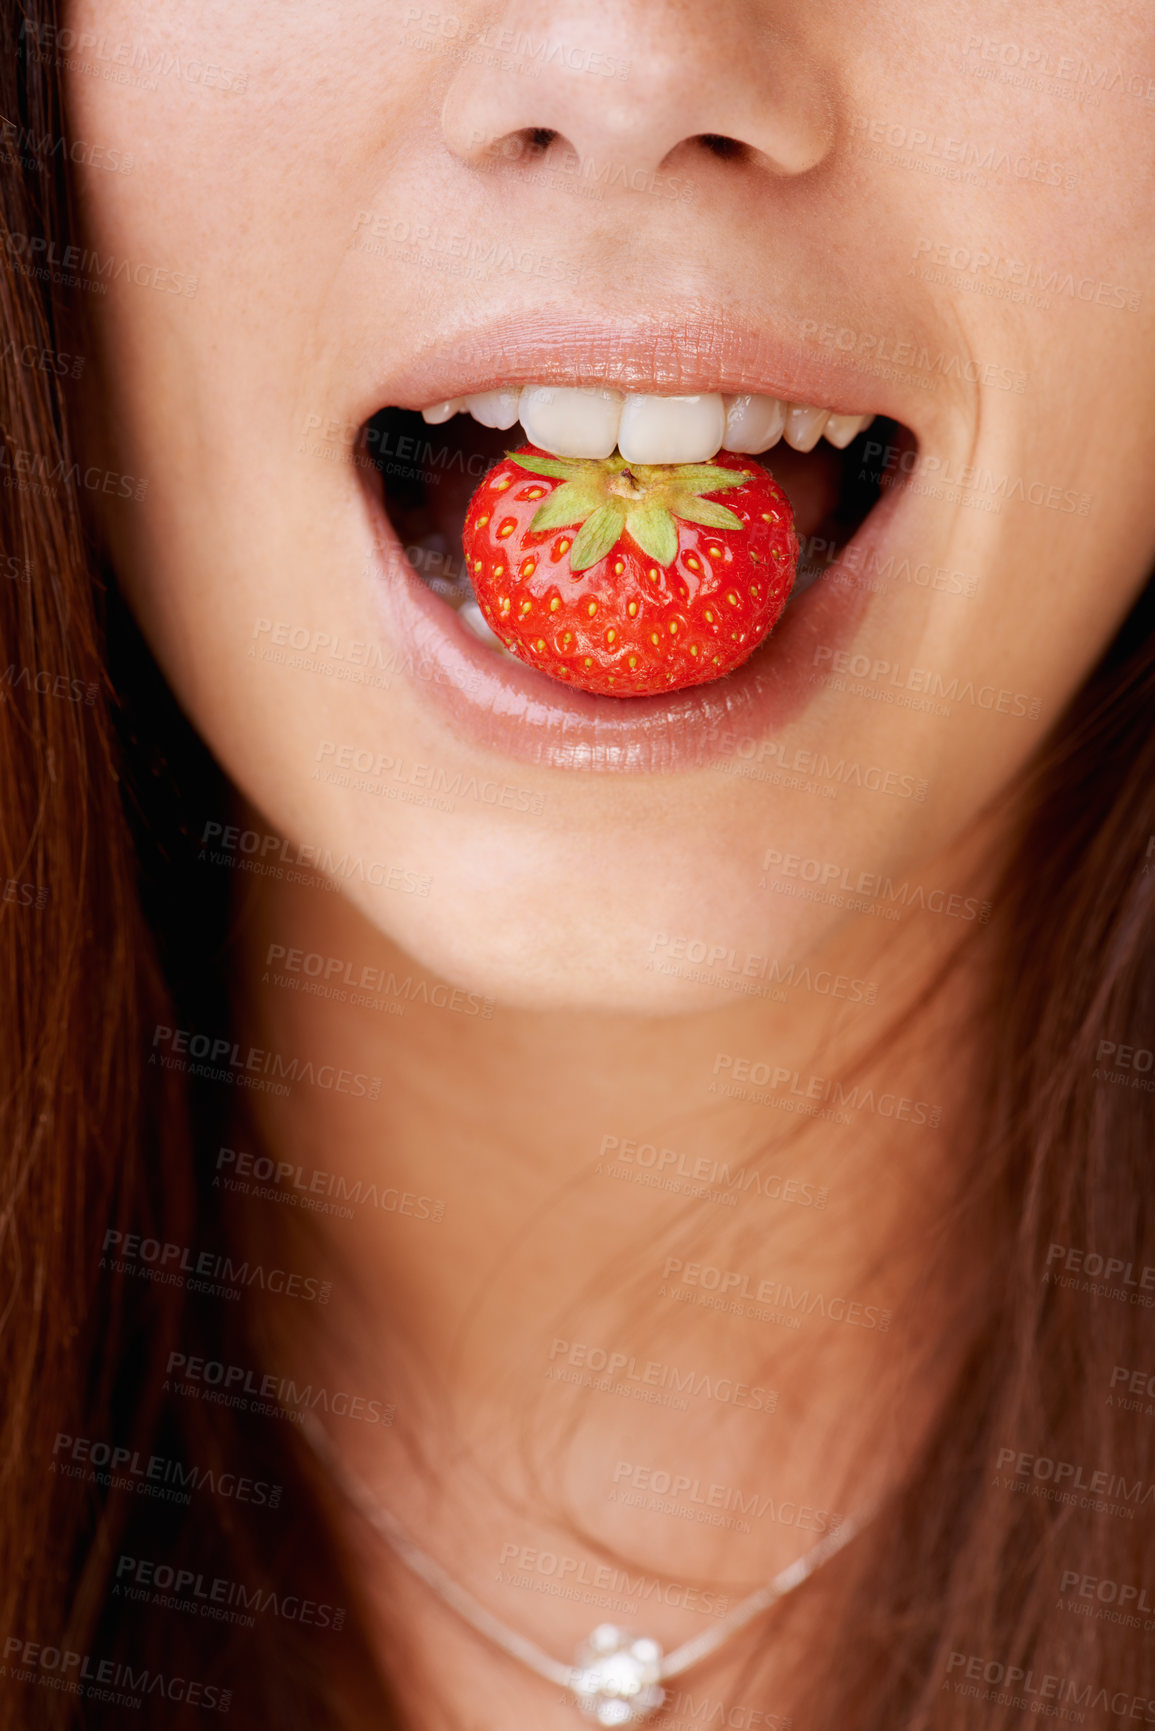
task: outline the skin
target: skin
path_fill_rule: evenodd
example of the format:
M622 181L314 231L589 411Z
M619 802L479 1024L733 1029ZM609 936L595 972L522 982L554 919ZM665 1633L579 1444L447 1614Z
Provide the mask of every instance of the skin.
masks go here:
M170 12L94 1L69 8L70 27L246 75L241 91L162 72L156 91L95 77L74 62L67 76L73 135L133 153L131 174L78 168L86 245L196 275L193 296L116 281L84 309L93 357L86 439L97 459L149 482L144 500L100 505L115 568L168 680L238 790L237 822L286 841L400 865L399 887L239 878L235 994L245 1039L382 1079L375 1100L298 1087L289 1103L258 1094L249 1131L276 1157L445 1201L440 1223L361 1209L352 1222L321 1218L297 1262L338 1269L324 1317L271 1303L262 1323L268 1362L397 1399L390 1431L345 1423L334 1442L411 1529L509 1622L564 1655L590 1627L590 1608L497 1582L495 1559L509 1542L600 1561L608 1544L648 1573L748 1590L814 1542L807 1532L763 1519L749 1535L607 1500L622 1459L845 1512L900 1474L950 1376L952 1291L933 1233L965 1133L967 973L906 1042L867 1052L959 938L979 924L944 912L887 921L766 887L766 850L982 899L998 853L1000 824L984 816L1045 736L1147 579L1155 537L1152 312L1109 304L1149 280L1153 192L1136 174L1134 138L1147 99L1117 84L1094 105L1070 99L1066 58L1131 74L1155 64L1155 26L1104 3L1037 8L1019 32L976 5L884 9L639 3L550 7L549 39L613 57L624 78L461 53L459 30L543 34L541 7L456 5L452 22L412 6L213 4ZM347 438L316 425L358 426L424 346L494 320L595 318L637 333L648 318L696 316L700 352L725 326L723 307L765 329L772 364L750 387L900 419L939 462L1043 483L995 513L922 490L906 495L899 556L966 577L969 596L895 581L873 596L854 651L1029 696L1028 716L960 704L931 716L827 685L777 740L926 781L924 800L838 788L837 798L735 774L609 777L514 763L459 736L413 680L352 684L259 656L261 619L392 645L373 602L372 536ZM343 1516L350 1551L380 1614L385 1662L425 1685L402 1692L414 1723L500 1725L512 1714L572 1725L545 1686L482 1647ZM718 1368L780 1394L772 1419L698 1402L687 1416L546 1381L552 1343L622 1340L646 1358ZM829 1205L723 1209L597 1171L606 1135L735 1162L761 1147L771 1172L829 1190ZM808 1321L801 1353L780 1328L661 1297L672 1255L891 1307L890 1331ZM824 1079L860 1062L867 1085L938 1109L939 1122L805 1120L717 1090L744 1057ZM315 778L322 742L346 741L523 790L536 812L458 800L456 810L380 798ZM304 994L267 962L270 944L450 986L492 1013L408 1004L403 1016ZM550 268L538 277L482 266L467 278L354 246L362 211L529 250ZM653 966L692 941L741 957L774 955L877 987L876 999L792 989L784 1003ZM613 185L594 201L533 178L515 140L530 126L558 134L536 170L566 151L690 185L690 202ZM825 329L883 335L988 368L987 384L895 366L849 376ZM983 249L1088 281L1101 298L1000 299L995 274L933 265L938 245L962 259ZM237 1198L254 1245L288 1243L287 1210ZM1018 48L1045 47L1052 71L1025 86L991 76ZM699 1631L701 1615L666 1604L640 1620L669 1645ZM722 160L694 142L704 132L741 139L749 154ZM782 1712L787 1681L774 1671L747 1703ZM967 175L940 173L946 138L973 148ZM736 1686L731 1655L708 1676L714 1695ZM1074 512L1045 503L1052 487L1088 503ZM817 1611L797 1641L822 1640Z

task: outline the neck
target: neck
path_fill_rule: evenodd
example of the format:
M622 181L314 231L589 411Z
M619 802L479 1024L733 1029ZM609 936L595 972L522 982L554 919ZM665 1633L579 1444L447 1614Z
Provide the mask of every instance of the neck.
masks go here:
M852 1003L795 985L786 1005L747 996L708 1010L664 1017L511 1010L445 985L404 955L338 894L264 879L245 920L241 1039L312 1066L335 1084L294 1080L289 1098L253 1094L250 1137L227 1168L242 1182L245 1152L277 1162L275 1197L235 1196L250 1243L288 1266L333 1277L327 1307L269 1298L261 1322L269 1368L302 1384L344 1393L394 1406L393 1425L329 1418L333 1445L421 1542L506 1619L566 1658L594 1618L564 1598L529 1598L544 1556L573 1581L628 1603L627 1579L672 1579L685 1590L657 1599L646 1630L672 1647L893 1484L917 1449L953 1372L948 1307L965 1300L936 1247L967 1078L943 1043L962 1011L958 986L898 1042L885 1036L959 935L944 918L903 933L903 944L841 934L835 973L878 982L877 1003ZM305 991L311 976L291 952L357 960L329 997ZM395 1566L359 1532L364 1570L386 1580Z

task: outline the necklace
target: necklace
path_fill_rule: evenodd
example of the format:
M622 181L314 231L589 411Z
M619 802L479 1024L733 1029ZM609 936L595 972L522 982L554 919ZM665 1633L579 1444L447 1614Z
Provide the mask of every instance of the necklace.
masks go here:
M635 1635L612 1624L599 1624L579 1648L572 1666L556 1660L535 1643L503 1624L411 1539L397 1520L373 1498L367 1487L338 1460L314 1413L300 1415L307 1440L346 1498L385 1541L399 1559L476 1632L543 1679L565 1689L583 1716L607 1728L638 1725L656 1712L666 1698L662 1684L702 1662L768 1608L806 1581L821 1565L851 1541L870 1520L872 1509L849 1519L745 1599L719 1623L667 1653L651 1637Z

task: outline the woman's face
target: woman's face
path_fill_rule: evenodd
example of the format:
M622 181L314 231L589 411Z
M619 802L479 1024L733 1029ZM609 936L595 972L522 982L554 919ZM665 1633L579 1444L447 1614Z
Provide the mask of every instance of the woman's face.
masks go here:
M1143 583L1155 545L1155 347L1149 291L1155 196L1142 156L1155 100L1155 20L1092 0L1008 13L977 0L898 5L576 0L555 4L204 0L197 8L76 0L60 36L39 46L64 62L82 191L79 271L96 344L94 456L146 486L143 499L100 497L105 530L124 589L179 700L279 848L340 863L345 890L371 924L451 980L509 1001L674 1010L724 1000L724 979L765 979L765 959L848 951L857 903L886 901L904 882L963 919L971 890L951 852L1071 697ZM448 602L465 499L491 459L522 435L380 412L535 384L611 387L631 395L750 393L878 419L841 457L825 439L808 457L779 444L765 455L794 499L808 585L747 669L672 699L588 699L486 648Z

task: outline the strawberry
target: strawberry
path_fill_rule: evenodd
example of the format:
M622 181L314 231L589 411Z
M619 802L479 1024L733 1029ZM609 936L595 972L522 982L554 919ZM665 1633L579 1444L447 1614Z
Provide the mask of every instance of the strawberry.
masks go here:
M470 502L462 538L466 566L484 617L511 653L544 673L589 692L622 697L667 692L717 679L745 661L777 621L793 584L798 548L789 501L771 476L753 461L722 450L710 464L630 465L617 453L605 460L557 458L526 444L490 470Z

